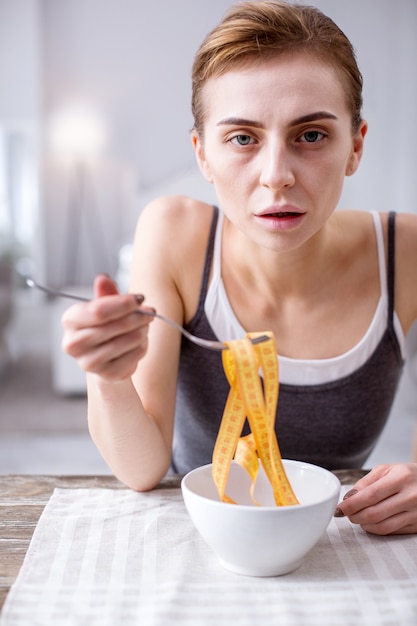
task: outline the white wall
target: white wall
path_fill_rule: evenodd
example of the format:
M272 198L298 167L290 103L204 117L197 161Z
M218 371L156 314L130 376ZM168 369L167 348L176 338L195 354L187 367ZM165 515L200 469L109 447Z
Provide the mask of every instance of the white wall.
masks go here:
M136 200L165 188L165 181L189 169L195 163L189 140L189 130L192 123L190 109L190 71L193 55L203 37L233 2L228 0L161 0L157 3L140 0L0 0L0 123L11 115L32 118L36 113L37 90L41 79L44 148L42 156L43 176L42 204L43 228L38 235L47 237L37 264L40 276L55 284L65 280L66 246L73 210L70 193L75 191L69 173L51 151L46 139L48 127L53 115L63 106L80 99L89 103L103 120L108 134L107 148L92 170L82 228L82 249L79 262L82 271L77 281L89 283L96 270L115 272L119 247L131 238L140 206ZM365 153L359 172L347 182L342 204L364 209L416 211L417 86L415 64L417 57L417 1L408 0L310 0L334 19L354 42L365 81L365 114L370 124ZM36 42L36 21L39 17L41 40ZM42 73L35 64L39 55L42 60Z
M39 0L0 0L0 151L3 157L0 161L0 249L2 241L14 246L17 239L21 248L25 248L29 255L39 256L43 249L40 239L33 236L38 222L38 141L39 135L41 78Z
M417 141L417 65L417 2L413 0L315 0L311 3L317 6L334 19L351 40L357 52L358 62L364 77L364 116L369 122L369 129L364 156L359 171L347 181L341 204L361 208L386 211L391 210L417 212L416 194L417 190L417 152L414 147Z
M0 125L11 125L38 121L39 109L40 72L39 57L39 15L38 8L39 0L0 0Z
M43 0L43 36L45 120L47 124L55 112L72 101L80 99L89 103L104 121L108 136L106 152L90 171L94 194L93 207L102 233L99 237L91 230L86 238L82 264L82 282L89 281L99 268L114 274L118 248L131 239L139 208L136 199L137 193L146 194L148 189L190 168L195 163L189 137L192 120L190 109L190 71L194 52L208 29L214 25L229 4L226 0L195 1L189 0L146 2L135 0L60 0ZM59 260L47 267L47 279L53 282L62 282L59 275L65 243L60 235L62 224L68 224L68 174L51 155L46 145L46 208L49 230L57 235L49 238L48 256ZM105 254L88 255L88 238L93 246L104 242Z

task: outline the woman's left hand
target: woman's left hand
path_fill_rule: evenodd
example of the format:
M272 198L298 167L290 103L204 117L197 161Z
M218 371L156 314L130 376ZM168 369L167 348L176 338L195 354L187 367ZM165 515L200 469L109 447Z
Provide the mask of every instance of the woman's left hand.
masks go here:
M404 464L378 465L355 484L353 488L347 493L335 512L336 517L347 516L352 523L358 524L367 532L380 535L417 533L417 463Z

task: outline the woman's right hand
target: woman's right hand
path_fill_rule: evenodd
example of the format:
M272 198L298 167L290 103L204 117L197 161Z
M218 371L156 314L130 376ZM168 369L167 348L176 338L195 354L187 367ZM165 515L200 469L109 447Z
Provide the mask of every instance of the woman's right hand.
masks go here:
M137 313L142 298L133 294L119 294L116 284L109 276L101 275L94 280L94 298L91 302L73 305L63 314L62 321L64 332L62 346L65 352L77 360L78 364L84 371L96 374L106 381L119 381L130 378L136 369L138 361L145 355L147 348L147 336L149 324L154 318Z

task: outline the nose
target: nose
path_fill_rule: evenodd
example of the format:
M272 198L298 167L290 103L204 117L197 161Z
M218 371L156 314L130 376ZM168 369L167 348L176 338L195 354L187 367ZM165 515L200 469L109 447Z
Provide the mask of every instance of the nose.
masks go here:
M265 146L261 156L262 160L261 165L260 180L260 184L276 191L281 189L293 186L295 179L293 164L289 148L284 144L273 142Z

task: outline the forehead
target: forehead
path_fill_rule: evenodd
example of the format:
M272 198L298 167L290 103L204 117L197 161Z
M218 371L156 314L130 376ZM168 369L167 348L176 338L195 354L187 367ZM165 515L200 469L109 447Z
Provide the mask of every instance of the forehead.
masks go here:
M209 79L204 87L205 115L206 122L227 115L241 113L253 120L253 115L258 116L275 114L280 117L290 115L295 118L312 110L330 110L339 115L343 113L349 115L349 110L342 80L334 67L304 53L283 55L261 62L254 62L241 66L234 67L220 75Z

